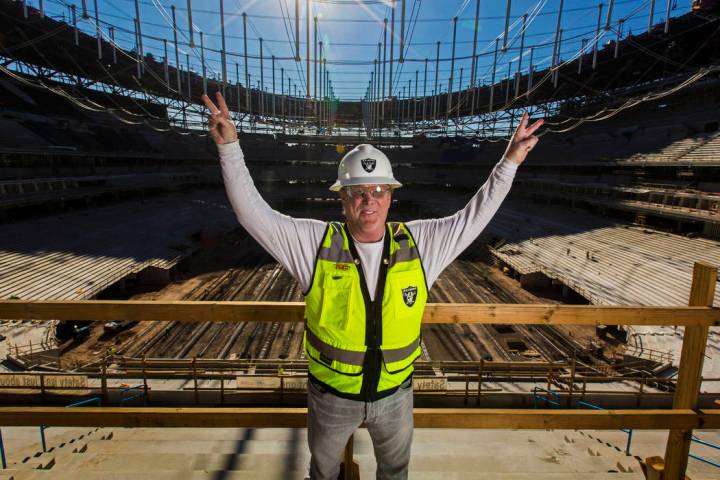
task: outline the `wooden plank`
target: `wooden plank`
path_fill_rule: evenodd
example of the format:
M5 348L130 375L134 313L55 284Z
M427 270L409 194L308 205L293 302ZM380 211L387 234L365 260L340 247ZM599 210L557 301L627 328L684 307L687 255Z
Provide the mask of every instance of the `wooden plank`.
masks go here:
M193 427L216 428L234 427L278 428L306 428L306 408L215 408L123 407L80 407L69 409L62 407L0 407L0 426L92 426L115 427ZM557 429L614 429L625 428L663 430L670 428L720 428L720 413L713 411L671 410L569 410L507 409L470 409L454 408L444 409L414 408L414 420L416 428Z
M708 327L703 325L687 326L684 335L677 383L673 401L673 409L696 409L697 405L704 359L708 336ZM672 429L669 433L666 447L664 479L683 479L686 471L692 433L692 429ZM714 298L717 278L717 268L703 263L696 263L693 272L693 281L689 301L689 306L711 306Z
M0 300L0 319L48 319L101 321L122 320L147 321L211 322L266 321L303 322L304 302L284 302L250 301L245 302L159 301L125 301L103 300L69 301L44 301ZM433 303L426 306L423 323L511 324L578 325L655 325L720 326L720 309L709 307L640 307L534 304L525 305L505 304L449 304Z

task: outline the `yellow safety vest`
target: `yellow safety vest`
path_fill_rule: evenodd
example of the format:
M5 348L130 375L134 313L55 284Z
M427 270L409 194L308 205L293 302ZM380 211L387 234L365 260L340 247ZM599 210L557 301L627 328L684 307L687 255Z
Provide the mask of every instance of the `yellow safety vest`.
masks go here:
M388 223L385 236L375 299L371 301L356 248L344 225L337 222L330 222L318 250L311 287L305 294L305 316L306 324L304 340L310 379L341 397L367 401L377 400L393 393L413 372L413 363L421 354L420 341L421 323L428 292L424 271L414 239L403 223Z

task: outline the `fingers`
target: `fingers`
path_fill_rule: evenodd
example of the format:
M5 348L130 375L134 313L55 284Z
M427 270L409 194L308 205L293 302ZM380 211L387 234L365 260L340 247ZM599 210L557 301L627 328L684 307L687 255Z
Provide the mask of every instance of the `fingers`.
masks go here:
M532 135L539 127L543 125L544 121L545 120L541 119L532 124L532 125L525 130L526 135Z
M527 124L529 119L529 115L527 111L525 112L524 112L521 118L521 120L518 126L518 130L522 131L523 130L527 127Z
M215 114L220 112L216 105L212 102L207 95L203 94L201 97L205 105L212 114Z
M216 98L221 114L227 118L229 118L229 109L222 94L220 92L216 92Z

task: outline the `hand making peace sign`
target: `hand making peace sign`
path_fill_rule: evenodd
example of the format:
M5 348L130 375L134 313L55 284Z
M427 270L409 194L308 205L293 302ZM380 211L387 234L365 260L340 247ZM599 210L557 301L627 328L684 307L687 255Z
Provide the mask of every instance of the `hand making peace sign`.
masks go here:
M216 95L217 107L210 99L207 95L203 94L201 98L211 114L209 121L209 132L216 144L225 144L237 141L237 130L235 125L230 116L228 107L221 93L216 91Z
M517 164L521 164L525 159L530 150L532 150L539 140L539 137L532 134L545 122L541 119L528 126L529 115L526 111L522 117L520 123L512 136L505 152L505 157Z

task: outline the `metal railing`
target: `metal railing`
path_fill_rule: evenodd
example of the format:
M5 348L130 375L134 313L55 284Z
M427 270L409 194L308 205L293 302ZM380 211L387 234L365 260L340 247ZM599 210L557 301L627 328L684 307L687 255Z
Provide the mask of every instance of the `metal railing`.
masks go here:
M689 454L689 457L705 463L720 469L720 464L716 462L710 460L693 454ZM720 450L720 446L709 442L704 441L700 439L693 435L691 437L691 441L703 445L716 449Z
M628 435L625 450L626 455L630 455L631 443L632 443L633 429L625 429L621 428L620 430ZM582 406L590 408L597 410L605 410L605 409L597 405L588 402L582 401L578 401L575 406Z
M73 408L95 403L98 406L102 406L102 402L101 398L97 397L93 397L88 399L65 406L65 408ZM40 432L41 444L43 452L47 452L47 447L46 443L45 430L51 427L43 425L39 425ZM3 454L4 457L4 451Z

